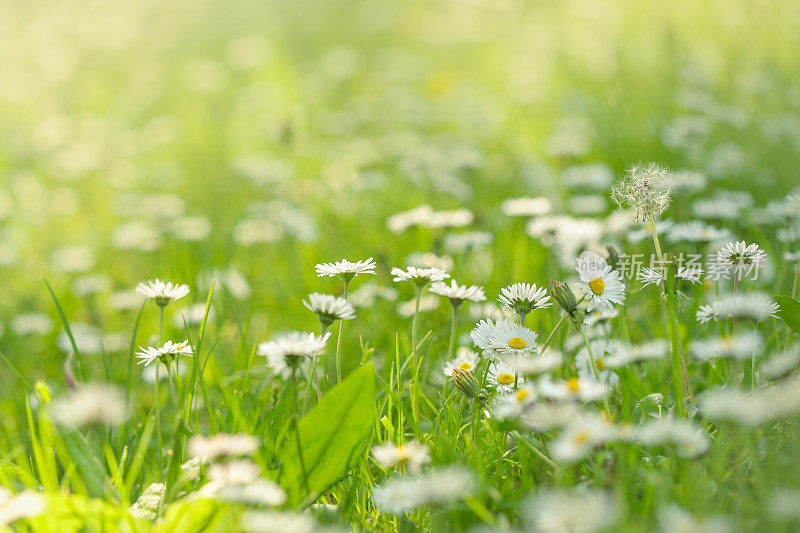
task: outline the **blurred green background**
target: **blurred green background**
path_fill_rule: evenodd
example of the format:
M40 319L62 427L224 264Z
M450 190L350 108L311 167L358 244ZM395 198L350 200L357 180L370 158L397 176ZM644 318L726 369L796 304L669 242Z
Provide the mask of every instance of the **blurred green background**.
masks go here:
M503 198L526 195L550 197L559 212L583 216L573 198L599 191L562 180L565 172L587 163L615 175L636 160L653 160L706 175L712 189L748 190L760 205L797 187L800 134L800 9L796 1L538 1L499 0L263 1L0 1L0 24L0 348L29 379L57 378L67 345L42 279L49 280L88 353L117 352L124 363L139 300L129 294L138 281L158 276L192 284L191 301L203 301L212 276L227 287L216 305L238 319L219 323L219 334L250 332L227 342L244 346L277 329L315 326L298 301L308 290L333 290L313 277L314 262L375 255L383 269L403 261L400 250L436 248L437 236L412 232L392 237L385 221L393 213L427 203L438 209L470 208L476 215L475 229L496 232L512 223L497 210ZM5 370L0 377L4 397L15 395L16 379ZM498 268L515 243L501 240L494 249ZM509 281L508 270L486 280L487 292ZM533 258L525 275L544 279ZM677 204L673 215L689 218L689 206ZM615 208L606 202L591 215L607 215ZM114 359L104 359L107 373L115 374Z

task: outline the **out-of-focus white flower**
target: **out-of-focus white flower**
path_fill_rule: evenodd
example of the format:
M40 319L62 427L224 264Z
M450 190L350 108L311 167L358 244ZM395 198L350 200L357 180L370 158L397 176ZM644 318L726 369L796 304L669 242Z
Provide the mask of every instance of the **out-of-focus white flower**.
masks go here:
M617 505L612 496L607 493L596 490L574 490L570 491L549 489L539 492L536 496L530 509L530 518L535 531L543 533L590 533L608 528L616 522L618 513Z
M504 360L517 374L524 375L537 375L546 373L551 371L558 367L563 363L564 357L562 353L554 349L550 349L546 352L541 354L532 355L523 355L511 357L505 357Z
M785 418L796 415L800 410L800 381L794 377L785 379L764 389L760 389L752 392L747 392L729 388L721 388L707 392L700 400L700 408L702 413L709 418L715 420L728 420L748 426L758 426L771 419Z
M598 416L584 416L570 423L559 436L550 443L550 450L554 460L569 463L577 461L585 457L596 448L614 439L616 435L614 426L604 419Z
M274 511L248 511L242 515L241 521L243 529L249 533L284 533L288 532L297 533L310 533L316 529L316 524L312 517L307 515L290 512Z
M27 490L14 495L6 487L0 487L0 526L6 526L20 519L31 518L38 516L44 512L46 507L45 500L38 494L32 491Z
M430 462L429 449L427 445L414 441L410 441L398 446L391 442L387 442L372 448L372 455L376 462L383 468L387 469L397 465L404 466L412 473L418 473L421 469L423 465Z
M468 496L474 489L474 477L472 472L462 467L456 466L449 466L414 476L404 476L392 479L380 486L375 488L373 492L373 501L380 510L398 515L408 512L421 505L428 503L444 504Z
M117 388L102 384L86 384L60 398L54 399L50 405L50 412L55 422L61 425L69 427L106 426L115 426L126 420L129 414L127 403L125 397Z
M760 337L757 332L750 331L746 331L733 336L728 336L716 337L705 339L698 339L692 342L689 348L690 353L702 359L728 358L741 360L750 358L752 354L754 343L760 346Z
M671 418L660 419L644 423L633 431L631 439L639 443L647 445L658 445L671 444L676 446L678 453L685 457L696 457L706 452L709 447L709 437L705 431L697 427L688 420Z
M518 388L513 394L506 394L500 395L495 406L491 409L498 418L508 418L520 416L525 410L529 406L536 400L537 394L534 386L529 383L525 383Z
M155 520L158 516L161 510L166 492L166 486L162 483L153 483L146 487L134 504L129 507L129 511L134 517L143 518L150 520Z
M697 517L693 516L683 509L674 505L670 505L660 515L661 533L729 533L733 530L728 520L717 516ZM793 505L796 509L796 500Z
M211 436L206 436L198 435L194 436L188 441L187 450L190 456L197 458L204 462L212 461L221 457L234 457L250 455L258 449L258 440L253 436L241 433L236 434L219 433Z
M594 379L590 380L581 378L570 378L564 381L558 382L553 382L549 376L542 376L538 382L539 390L542 396L554 400L572 400L584 402L601 400L607 397L610 392L610 388L606 384L597 383Z
M506 216L521 217L530 217L543 215L547 214L551 211L552 207L551 201L545 197L523 197L519 198L513 198L505 200L501 205L501 210Z

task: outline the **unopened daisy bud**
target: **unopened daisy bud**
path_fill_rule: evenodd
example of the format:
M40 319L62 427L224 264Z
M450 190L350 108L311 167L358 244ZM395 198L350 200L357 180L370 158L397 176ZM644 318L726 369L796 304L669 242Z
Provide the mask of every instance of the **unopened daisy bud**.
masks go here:
M471 371L460 369L462 368L454 368L452 374L454 383L457 389L461 392L468 398L472 399L479 395L480 391L480 385L477 379Z
M566 283L556 280L551 280L551 291L553 296L571 319L575 320L579 319L578 315L579 311L578 303L574 293Z

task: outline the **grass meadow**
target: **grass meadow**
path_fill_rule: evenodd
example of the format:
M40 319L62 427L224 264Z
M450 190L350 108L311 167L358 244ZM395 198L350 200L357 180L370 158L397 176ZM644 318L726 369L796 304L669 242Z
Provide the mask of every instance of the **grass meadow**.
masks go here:
M800 173L800 6L790 0L637 2L622 0L140 1L132 2L0 0L0 484L0 530L31 532L304 532L308 531L785 532L800 531Z

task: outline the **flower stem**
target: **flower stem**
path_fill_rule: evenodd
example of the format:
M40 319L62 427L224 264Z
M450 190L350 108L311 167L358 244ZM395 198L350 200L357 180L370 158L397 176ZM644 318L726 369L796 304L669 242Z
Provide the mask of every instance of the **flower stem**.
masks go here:
M451 304L452 311L451 316L451 328L449 344L448 349L448 360L452 359L454 352L457 329L458 313L460 304Z
M557 332L565 321L567 316L566 314L563 314L545 341L540 350L540 354L544 352L547 348L551 342Z
M662 287L667 313L667 330L669 331L672 348L672 368L673 390L677 409L682 414L686 414L685 399L695 400L688 374L688 370L681 342L675 297L668 289L666 280ZM663 256L653 214L649 213L650 228L659 265L663 265Z
M599 372L594 355L592 350L590 341L582 324L580 329L585 345L587 349L590 362L593 373L598 384L602 384L601 383ZM610 417L611 413L609 404L607 399L604 399L604 405L606 413Z
M423 288L416 284L416 290L415 309L412 324L412 345L411 349L412 353L413 375L413 390L412 411L415 424L419 424L418 384L418 373L419 367L417 349L417 333L418 319L422 289Z
M337 383L341 383L341 354L342 336L343 326L344 320L339 320L339 326L337 340L336 363L336 367ZM344 299L347 300L349 284L350 280L344 279Z
M292 367L292 388L291 392L292 400L292 430L295 435L295 441L305 489L310 494L311 492L308 483L308 477L303 456L301 440L299 430L298 402L297 399L297 377L296 368Z

